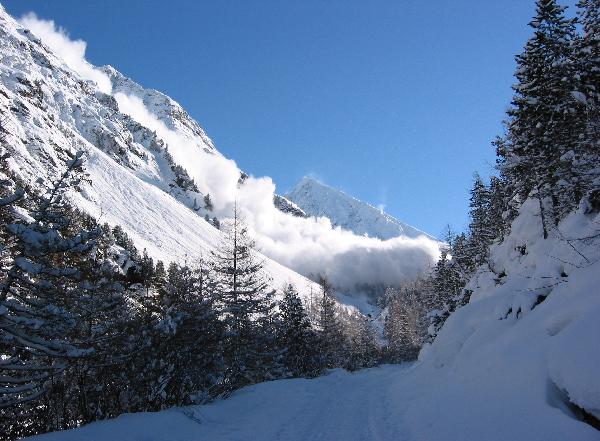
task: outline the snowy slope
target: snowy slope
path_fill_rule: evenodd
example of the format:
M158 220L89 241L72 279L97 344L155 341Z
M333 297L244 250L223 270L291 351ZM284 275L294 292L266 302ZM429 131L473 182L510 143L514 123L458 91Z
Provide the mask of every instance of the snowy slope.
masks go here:
M285 197L298 205L305 213L311 216L323 216L329 218L334 225L353 232L359 235L366 235L384 240L400 236L405 236L413 238L424 236L435 239L428 234L398 220L381 210L355 198L341 191L328 186L310 177L304 177Z
M590 415L600 416L600 347L598 343L600 304L598 286L600 270L600 214L587 214L582 210L569 216L544 241L536 202L525 202L508 238L492 247L490 268L481 268L469 285L473 292L470 302L450 316L434 343L421 352L419 361L411 365L381 367L353 373L338 371L314 380L283 380L260 384L240 390L229 399L210 404L149 414L126 415L111 421L99 422L76 430L44 435L34 439L63 441L85 439L97 441L117 439L157 441L168 440L347 440L458 441L469 440L502 441L585 441L600 440L600 431L583 422L582 408Z
M63 170L65 162L73 153L80 150L85 152L86 168L91 180L81 193L74 193L72 197L76 204L104 222L114 225L120 224L141 249L146 248L153 257L166 261L192 261L202 255L206 258L220 239L220 232L203 219L206 209L191 210L197 200L202 200L202 192L183 188L178 183L174 159L169 157L166 144L154 131L121 112L114 97L100 91L96 85L83 79L69 68L36 37L11 18L0 6L0 111L5 119L3 126L7 132L6 141L12 153L11 166L29 182L51 179ZM207 157L220 155L199 125L188 116L178 104L159 92L142 88L110 67L105 67L113 82L115 94L126 91L128 95L139 97L166 126L189 138L189 149ZM292 281L302 293L309 290L313 282L268 258L260 257L265 259L267 272L277 287Z

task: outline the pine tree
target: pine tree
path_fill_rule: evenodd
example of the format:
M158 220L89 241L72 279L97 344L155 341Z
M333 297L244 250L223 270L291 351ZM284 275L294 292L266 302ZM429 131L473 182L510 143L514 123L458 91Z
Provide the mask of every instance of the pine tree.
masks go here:
M214 207L210 194L207 193L204 197L203 199L204 203L204 207L207 211L211 211L215 208Z
M324 358L324 363L327 368L342 367L345 363L347 344L341 321L339 320L334 295L333 288L326 278L321 277L319 281L321 288L321 295L319 307L318 327L321 353Z
M423 296L422 287L418 281L413 284L409 284L397 289L388 288L385 295L386 303L386 315L384 325L384 333L387 343L387 354L389 361L398 362L412 360L416 358L421 347L425 336L425 308L422 300Z
M68 307L77 318L77 324L70 338L81 346L92 348L88 355L77 360L64 372L62 383L59 387L64 395L51 392L53 408L51 413L56 416L60 414L70 427L103 418L117 416L121 411L115 404L119 399L122 392L122 368L127 359L128 348L127 344L130 338L130 313L126 301L126 293L119 276L118 268L110 258L108 244L101 235L95 242L95 246L88 252L75 255L76 259L69 259L72 267L77 268L77 284L74 288L75 295ZM82 213L78 213L75 219L84 220L84 228L94 228L96 224L95 220L89 219Z
M580 134L578 154L576 158L578 161L576 165L584 177L583 191L588 192L589 211L600 211L600 170L598 166L600 162L600 0L581 0L578 4L578 14L583 33L576 41L573 58L573 62L576 67L574 81L578 86L576 97L582 105L577 116L584 121L584 131Z
M489 250L489 246L497 236L497 233L492 226L490 214L491 210L491 192L478 174L475 174L473 187L471 191L470 200L470 208L469 241L470 251L473 256L475 266L479 266L487 260Z
M170 264L163 294L164 311L157 327L160 332L157 355L163 362L158 395L162 402L160 407L189 404L195 401L201 401L207 397L208 390L214 385L222 369L220 346L222 330L214 305L214 298L204 285L207 281L201 279L200 272L189 267Z
M262 273L263 263L257 259L254 253L254 244L235 204L233 218L226 232L225 241L213 255L214 261L212 268L216 283L217 305L220 311L220 316L225 326L224 357L227 368L221 390L226 394L242 386L255 383L263 379L266 371L277 368L271 365L278 363L278 359L272 355L272 346L269 341L273 337L264 333L270 331L268 324L269 316L273 314L273 291Z
M349 324L350 330L349 329L350 336L348 361L346 367L350 370L373 367L379 362L380 356L380 349L377 340L377 335L372 323L371 317L358 314L351 316Z
M574 149L577 145L578 134L576 120L572 117L578 106L572 95L572 84L564 80L572 77L572 42L575 30L573 21L565 18L564 9L553 0L537 0L536 17L529 23L535 32L517 59L515 94L509 116L507 138L497 144L500 170L523 201L533 190L539 200L540 213L543 218L543 234L546 238L552 221L557 222L565 209L580 197L577 173L572 161Z
M149 256L147 251L148 250L144 249L140 263L137 269L141 283L146 290L147 293L153 282L155 276L154 272L155 268L153 259Z
M0 343L3 356L0 362L0 372L2 391L0 398L0 407L6 409L12 420L17 421L30 432L61 428L62 422L51 421L52 415L47 414L47 419L36 417L32 410L38 408L41 398L61 380L61 375L76 362L92 354L94 350L92 342L78 337L77 331L80 320L75 307L82 293L79 274L74 261L75 257L90 252L100 234L99 228L92 231L77 230L72 223L73 214L64 197L65 190L79 185L83 177L82 154L77 154L67 165L66 171L49 187L44 195L30 194L29 209L30 220L15 216L10 210L10 203L3 206L3 243L8 245L0 275Z
M313 330L309 319L296 290L292 285L287 285L283 292L283 297L279 303L280 321L278 332L279 345L283 350L283 361L285 368L292 377L315 376L319 374L321 370L321 364L319 355L317 349L317 339L316 334Z
M508 186L503 178L495 176L491 176L489 190L490 194L488 220L492 238L497 239L503 238L510 226L510 222L516 217L516 212L515 205L508 192Z

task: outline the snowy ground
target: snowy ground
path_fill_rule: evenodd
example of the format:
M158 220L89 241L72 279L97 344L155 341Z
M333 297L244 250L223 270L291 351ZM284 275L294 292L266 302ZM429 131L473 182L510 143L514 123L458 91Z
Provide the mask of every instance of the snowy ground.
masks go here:
M441 440L511 441L516 440L599 440L600 433L579 421L565 417L561 410L548 406L542 413L528 411L516 402L508 406L504 396L485 395L495 389L479 385L477 379L466 381L458 373L452 382L447 375L435 376L419 363L399 366L385 366L352 373L336 370L326 376L315 379L280 380L248 387L235 393L233 397L204 406L197 406L160 412L125 415L111 421L94 423L79 429L40 436L30 439L45 441L246 441L374 440L430 441Z
M311 379L281 380L248 387L238 392L230 399L207 405L147 414L125 415L114 421L96 423L80 429L33 438L47 441L86 440L134 440L157 441L196 440L226 441L243 440L374 440L406 439L401 413L405 402L396 398L397 382L410 366L389 366L356 373L348 373L338 369L323 378Z

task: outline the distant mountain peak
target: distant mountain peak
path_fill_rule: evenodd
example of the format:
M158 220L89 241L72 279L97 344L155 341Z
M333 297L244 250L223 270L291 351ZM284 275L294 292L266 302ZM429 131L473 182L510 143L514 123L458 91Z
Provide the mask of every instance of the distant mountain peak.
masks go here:
M424 236L434 239L434 237L414 227L400 221L387 213L380 207L376 207L371 205L323 183L311 176L304 176L285 197L299 207L309 216L323 216L329 218L334 225L361 235L366 235L384 240L400 236L405 236L413 238Z

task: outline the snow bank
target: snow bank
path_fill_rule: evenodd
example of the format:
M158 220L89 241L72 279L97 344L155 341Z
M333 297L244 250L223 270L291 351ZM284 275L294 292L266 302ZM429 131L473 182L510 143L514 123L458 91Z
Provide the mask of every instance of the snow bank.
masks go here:
M513 224L511 233L502 243L492 247L490 268L482 268L467 287L474 290L470 303L450 316L433 345L421 353L423 373L429 370L431 376L444 376L444 389L450 391L458 386L447 398L468 404L472 419L463 421L467 426L479 425L483 420L495 429L501 420L505 439L600 439L600 433L579 421L571 403L597 416L600 408L600 380L597 369L600 365L599 325L600 299L598 288L600 280L600 237L590 238L600 233L600 216L575 212L549 233L551 237L544 241L537 204L531 200L525 203Z
M566 392L571 402L600 418L600 382L599 378L600 360L600 345L598 341L600 334L600 304L596 306L571 323L553 339L549 349L548 358L550 379L561 389ZM590 289L598 297L598 283L596 279L594 285L590 284Z

